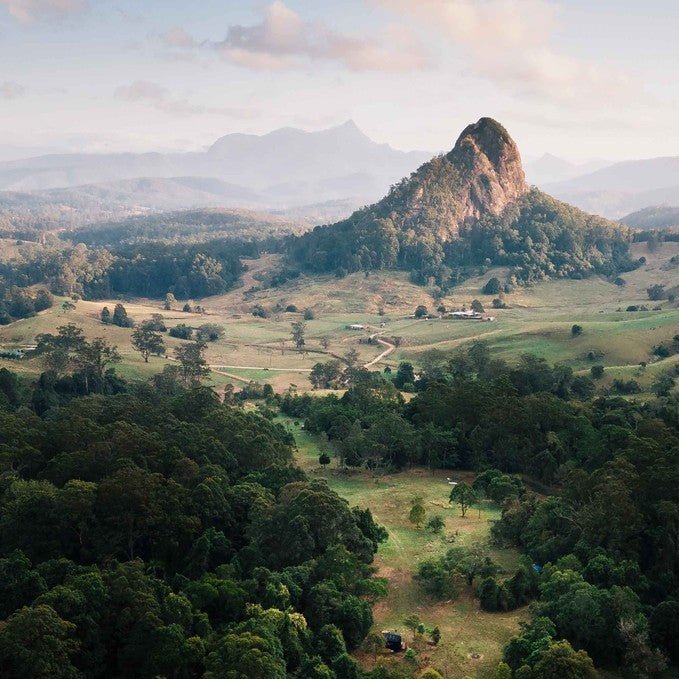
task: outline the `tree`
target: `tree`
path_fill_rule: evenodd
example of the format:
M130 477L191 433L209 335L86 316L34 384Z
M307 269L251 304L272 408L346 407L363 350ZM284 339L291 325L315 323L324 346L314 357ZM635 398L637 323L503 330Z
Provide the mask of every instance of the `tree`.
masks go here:
M187 386L195 386L199 385L203 377L209 374L210 370L204 357L205 348L205 344L201 342L192 342L175 348L174 353L176 358L180 365L181 376L183 383Z
M487 295L496 295L500 293L502 286L500 281L497 277L493 277L488 280L483 289L483 293Z
M344 359L347 364L350 368L354 368L358 364L359 360L359 353L353 348L344 355Z
M113 314L111 320L112 324L120 327L127 328L131 327L135 324L128 316L127 312L125 308L121 303L116 303Z
M420 305L416 307L414 314L415 318L422 318L427 316L428 315L428 311L427 307L423 305Z
M398 367L398 369L393 381L395 386L399 389L402 389L404 385L408 384L412 385L415 381L415 377L414 368L412 364L408 362L401 362Z
M365 652L373 655L373 659L376 660L378 655L386 646L386 642L383 635L378 632L370 632L363 641L362 647Z
M434 533L440 533L443 529L445 527L445 523L442 517L437 514L429 519L426 525L427 529Z
M163 309L168 310L173 310L174 306L177 304L177 300L172 292L168 292L166 296Z
M571 334L574 338L575 337L582 335L583 331L583 327L582 326L578 324L574 324L571 329Z
M161 334L153 330L145 324L142 324L133 331L131 338L131 342L135 350L141 353L146 363L151 355L161 355L165 347L163 338Z
M200 325L196 332L196 337L199 341L208 342L214 342L222 338L225 333L223 326L212 323Z
M411 508L409 514L409 520L419 529L425 518L426 512L423 502L422 496L418 496L411 501Z
M61 311L65 314L75 309L76 307L75 303L72 302L68 300L64 300L61 305Z
M302 321L296 321L291 324L292 328L291 335L297 349L301 349L305 344L305 336L306 324Z
M167 328L165 324L164 318L161 314L157 313L153 313L150 319L143 320L141 324L147 327L154 331L159 332L166 332Z
M303 318L305 321L312 320L316 317L315 316L314 311L310 308L305 308L303 312Z
M193 335L193 329L189 326L183 323L181 323L169 329L169 335L172 337L185 340L190 340Z
M112 323L111 315L110 311L107 306L104 306L101 312L100 319L101 317L101 322L105 324L109 324Z
M324 469L331 461L331 459L327 452L322 452L319 457L319 465L320 463Z
M593 379L600 379L603 375L605 370L603 365L594 365L590 368L590 372Z
M541 658L534 666L534 676L544 679L596 679L600 676L595 669L592 660L584 650L574 651L569 642L564 640L553 644L543 653Z
M319 339L319 344L326 352L330 344L330 339L326 336L324 336Z
M88 394L92 385L94 391L98 392L102 390L105 374L109 366L122 360L122 358L116 346L109 345L107 341L102 338L96 338L89 342L85 342L79 351L76 356L76 360L85 378L85 389Z
M649 623L650 639L652 643L658 645L669 657L675 664L679 662L679 635L676 634L679 627L679 602L669 600L661 603L653 609L649 619Z
M478 299L474 299L471 304L471 309L476 313L483 313L485 310L482 303Z
M498 666L495 670L493 675L493 679L512 679L512 671L510 667L505 662L500 662Z
M78 642L71 638L77 629L73 623L62 620L50 606L38 605L34 607L24 607L12 614L0 628L0 668L3 676L9 679L22 679L28 677L39 679L74 679L81 675L70 661L78 648Z
M655 284L647 288L647 295L650 300L655 301L659 301L665 299L666 293L664 285L659 284Z
M190 304L188 302L184 304L182 308L182 311L186 313L190 313L192 312L192 308Z
M465 517L467 511L474 503L478 502L478 496L475 490L465 482L460 482L453 487L449 496L449 503L458 503L461 509L462 517Z

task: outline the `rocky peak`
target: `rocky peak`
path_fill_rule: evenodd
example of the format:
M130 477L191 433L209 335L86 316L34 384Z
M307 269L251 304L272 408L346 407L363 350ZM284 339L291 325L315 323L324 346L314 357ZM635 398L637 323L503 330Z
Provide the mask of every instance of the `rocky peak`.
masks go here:
M491 118L482 118L477 122L466 127L449 153L435 158L421 166L414 174L397 185L388 196L366 214L391 218L397 228L417 232L427 231L444 241L458 237L461 226L489 215L498 215L528 192L518 148L504 127Z
M462 196L463 219L477 219L487 213L497 215L528 191L519 151L515 143L505 128L493 119L484 117L477 122L466 127L458 139L453 149L446 157L460 173Z

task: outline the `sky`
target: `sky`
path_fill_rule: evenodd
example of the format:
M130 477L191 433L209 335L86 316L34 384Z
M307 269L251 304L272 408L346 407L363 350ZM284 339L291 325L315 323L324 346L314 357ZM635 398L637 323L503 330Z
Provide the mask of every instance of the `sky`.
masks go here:
M206 0L190 4L184 0L0 0L0 157L27 155L35 151L156 151L202 149L224 134L239 132L262 134L285 125L314 131L352 120L371 138L399 149L441 151L449 149L464 126L486 115L503 122L527 159L548 152L575 162L679 155L679 2L672 0Z

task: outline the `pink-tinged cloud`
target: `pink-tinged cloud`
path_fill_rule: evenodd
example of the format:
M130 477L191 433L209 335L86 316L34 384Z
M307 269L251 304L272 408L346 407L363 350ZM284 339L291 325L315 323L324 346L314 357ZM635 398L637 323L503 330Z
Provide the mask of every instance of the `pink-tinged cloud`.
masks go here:
M129 85L121 86L114 90L114 97L127 102L147 105L172 116L220 115L241 119L250 119L258 117L259 113L251 109L246 109L210 106L195 104L185 99L177 98L166 88L157 83L138 79Z
M551 44L551 37L558 26L558 15L553 4L544 0L373 0L378 4L393 10L403 19L423 24L448 40L464 54L469 74L492 82L499 87L521 95L545 97L554 101L575 102L589 99L599 101L624 100L639 84L624 70L562 53Z
M0 84L0 99L10 100L18 98L25 94L25 88L17 82L11 81L6 81Z
M406 27L389 26L374 35L362 35L339 32L320 22L309 22L280 0L276 0L266 7L262 21L251 26L231 25L224 40L211 43L200 43L179 28L161 37L168 47L190 49L197 46L210 47L226 60L234 64L256 70L275 70L296 68L312 62L325 62L334 63L355 72L375 71L384 72L405 72L424 68L429 62L428 54Z
M81 11L87 7L87 0L0 0L0 6L5 8L9 14L17 20L23 23L29 23L33 21L54 17L63 17Z

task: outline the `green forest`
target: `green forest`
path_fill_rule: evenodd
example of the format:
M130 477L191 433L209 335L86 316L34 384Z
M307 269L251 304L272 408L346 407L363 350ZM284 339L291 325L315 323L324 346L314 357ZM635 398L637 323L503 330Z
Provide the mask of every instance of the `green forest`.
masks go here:
M616 397L593 397L592 380L528 355L515 367L493 358L479 342L416 379L406 363L393 375L351 368L344 396L263 392L250 396L268 402L261 414L243 408L248 396L221 403L214 390L201 386L200 356L187 354L147 383L129 383L116 375L117 350L102 340L87 341L73 324L38 339L46 371L35 380L0 369L0 567L1 577L0 670L6 677L267 677L399 679L410 672L380 665L365 673L350 654L371 641L372 605L385 593L385 581L374 578L373 557L387 535L366 508L352 507L322 480L311 480L293 462L294 438L271 418L278 412L303 423L307 432L326 435L342 466L388 472L413 466L476 471L475 481L453 488L449 501L465 510L486 496L503 508L491 531L494 543L518 547L524 556L516 572L503 572L489 559L459 548L418 564L417 580L433 598L455 598L458 577L473 586L481 608L491 614L531 604L532 621L507 643L496 677L597 677L597 666L635 677L655 677L679 660L676 631L679 620L679 465L679 424L676 397L664 396L642 405ZM398 389L414 379L416 395L407 403Z

